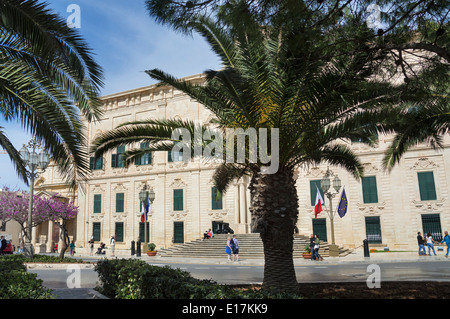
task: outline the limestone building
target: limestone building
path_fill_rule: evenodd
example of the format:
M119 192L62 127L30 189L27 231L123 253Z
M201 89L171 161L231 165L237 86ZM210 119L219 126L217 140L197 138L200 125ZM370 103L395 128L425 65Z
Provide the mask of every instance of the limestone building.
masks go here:
M138 193L146 186L154 191L155 199L149 210L148 242L153 242L159 248L200 238L208 228L215 230L227 224L237 233L251 233L250 225L248 180L237 180L223 195L217 194L212 181L214 163L182 162L179 154L170 155L166 152L156 152L125 168L122 163L121 156L125 149L121 147L99 159L90 158L92 173L87 183L81 184L75 192L70 192L58 174L55 167L51 165L36 183L37 190L59 193L69 198L75 198L80 213L72 223L71 232L79 251L87 246L89 239L94 237L96 248L101 241L109 244L110 236L116 236L116 250L130 250L131 241L144 240L144 226L140 221L141 207ZM392 249L415 249L417 232L431 232L438 240L450 222L449 186L450 182L448 140L444 150L437 152L424 145L419 145L407 153L399 165L389 174L383 171L381 161L384 151L391 141L392 136L379 136L379 145L375 148L370 148L360 143L348 141L359 155L365 166L366 177L361 181L356 180L344 170L334 167L329 167L332 173L340 177L348 199L348 213L342 218L334 214L334 222L336 245L348 247L359 247L366 237L371 244L387 245ZM212 114L200 104L182 93L170 87L159 87L155 85L109 95L103 97L104 117L100 122L87 124L89 141L93 140L96 134L109 130L124 122L152 118L179 118L206 122L212 118ZM321 238L330 241L330 218L324 211L314 218L314 206L316 186L323 177L328 167L324 165L316 167L299 168L297 172L297 184L299 200L299 217L297 227L299 234L319 233ZM41 225L35 232L35 237L48 242L46 247L52 247L51 225ZM198 75L187 78L194 82L203 82L203 76ZM340 193L334 198L333 207L337 209ZM329 204L325 197L327 209Z

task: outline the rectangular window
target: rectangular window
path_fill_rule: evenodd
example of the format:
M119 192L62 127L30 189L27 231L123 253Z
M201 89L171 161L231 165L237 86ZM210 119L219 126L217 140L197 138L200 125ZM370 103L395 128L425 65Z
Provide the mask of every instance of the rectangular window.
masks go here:
M184 222L174 222L174 237L173 242L176 243L184 243Z
M101 209L102 195L100 194L94 194L94 213L101 213Z
M327 235L326 220L327 219L323 218L312 219L313 223L313 234L317 234L319 238L319 240L323 241L327 241Z
M435 187L434 178L433 172L418 172L418 180L420 193L420 197L421 201L430 200L435 200L437 199Z
M429 233L431 234L432 238L436 241L442 241L442 231L440 219L440 215L438 214L423 214L421 217L422 221L423 233L424 238Z
M139 225L139 237L141 242L145 242L148 243L149 241L150 236L149 227L149 222L145 223L147 226L147 238L145 241L145 232L144 223L140 222Z
M142 155L135 158L135 165L151 165L152 163L152 153L148 153L143 155ZM148 149L149 147L149 143L141 143L140 145L140 149Z
M118 146L116 150L116 154L112 154L111 165L111 167L116 168L126 167L125 166L125 154L124 156L125 150L125 146Z
M101 240L101 223L99 222L94 222L93 225L93 237L94 241L98 241L97 242Z
M182 211L183 209L183 189L174 189L173 192L173 210L176 211Z
M116 222L115 225L115 241L118 242L123 242L124 234L124 226L123 222Z
M169 151L168 154L168 162L178 162L183 160L183 152L181 151L175 152Z
M376 177L374 176L369 176L367 177L363 177L362 182L363 202L366 203L378 203L377 188Z
M380 218L379 216L375 216L373 217L365 217L366 231L366 237L369 243L376 244L381 244L382 242L381 229Z
M215 210L219 210L223 209L222 198L222 194L216 187L212 187L211 191L212 199L212 209Z
M93 170L99 170L103 169L103 157L90 157L90 169Z
M321 195L324 200L325 200L324 193L321 188L320 184L320 180L311 180L310 183L310 188L311 202L311 206L314 206L315 204L317 193L317 188L318 188Z
M116 193L116 211L117 213L124 212L124 193Z

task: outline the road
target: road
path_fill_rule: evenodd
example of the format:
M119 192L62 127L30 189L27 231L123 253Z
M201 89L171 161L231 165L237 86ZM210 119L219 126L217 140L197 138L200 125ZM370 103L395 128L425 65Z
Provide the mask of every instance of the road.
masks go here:
M449 263L445 261L435 261L433 262L398 262L376 263L380 281L450 281L450 270ZM226 265L184 264L179 264L170 264L171 267L191 272L194 277L201 279L211 279L219 283L235 284L262 283L264 270L262 266L238 265L234 264ZM368 268L370 263L358 263L326 264L314 263L310 265L295 266L298 282L330 282L353 281L366 281L374 272L373 268ZM92 269L44 269L32 269L28 270L39 275L37 276L44 281L44 285L50 288L66 288L71 285L80 288L92 288L96 286L98 281L97 273ZM162 263L151 263L160 266L166 265Z

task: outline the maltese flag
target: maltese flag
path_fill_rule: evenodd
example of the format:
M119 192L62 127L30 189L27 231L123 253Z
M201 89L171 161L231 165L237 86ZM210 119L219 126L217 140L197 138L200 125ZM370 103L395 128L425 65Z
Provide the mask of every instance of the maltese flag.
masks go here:
M317 216L322 210L322 206L324 203L324 201L318 188L317 189L317 193L316 198L314 211L315 213L315 218L317 218Z
M143 223L147 221L147 216L144 205L145 204L141 203L141 222Z

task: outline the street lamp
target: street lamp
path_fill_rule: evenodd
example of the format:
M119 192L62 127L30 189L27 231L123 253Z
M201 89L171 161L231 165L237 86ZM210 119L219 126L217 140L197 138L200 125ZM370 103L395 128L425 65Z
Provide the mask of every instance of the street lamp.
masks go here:
M139 199L141 203L141 207L145 207L146 201L148 200L150 204L148 208L148 210L145 215L144 228L144 241L147 245L147 214L149 210L150 212L150 206L153 202L155 198L155 194L152 188L149 191L149 188L147 184L145 184L139 194Z
M26 237L26 241L24 245L24 255L27 257L33 257L34 253L33 251L32 238L32 218L33 204L34 182L37 177L42 173L43 173L48 166L49 162L49 155L41 144L33 137L26 146L25 143L19 152L22 161L26 167L27 165L30 170L26 170L26 174L30 179L30 193L28 215L27 230ZM36 152L36 150L42 150L38 155ZM36 170L38 169L42 170L39 172Z
M328 214L330 218L331 234L332 242L329 248L329 253L331 257L339 257L339 249L337 245L335 245L334 222L334 213L332 205L332 199L338 194L341 187L341 181L336 174L332 182L335 193L329 191L331 184L330 179L331 173L328 167L325 175L320 182L321 189L323 190L325 196L328 197L329 203L329 210Z

